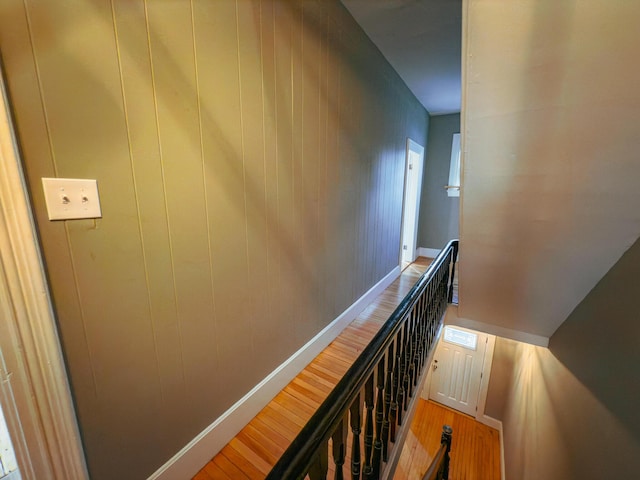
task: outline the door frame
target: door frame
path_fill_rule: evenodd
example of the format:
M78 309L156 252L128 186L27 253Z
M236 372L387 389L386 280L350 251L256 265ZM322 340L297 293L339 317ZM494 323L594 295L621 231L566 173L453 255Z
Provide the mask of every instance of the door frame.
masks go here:
M448 326L481 334L487 335L487 343L482 365L480 385L479 386L478 399L476 413L474 419L493 428L501 429L501 421L485 415L486 403L491 372L494 351L495 349L496 336L488 333L474 330L454 324L444 324L443 329ZM433 369L431 364L429 370L422 393L422 398L429 400ZM441 341L444 341L444 332L443 330L434 350L434 354Z
M399 264L402 265L403 259L403 249L405 242L405 230L406 222L413 221L415 228L414 227L413 242L414 250L411 254L411 261L414 261L416 257L417 245L418 223L420 206L424 160L424 147L407 136L405 155L405 171L403 197L402 218L400 234L400 241ZM407 218L408 196L410 165L409 163L411 150L421 156L418 167L415 171L417 178L417 187L415 203L415 214L413 219Z
M3 72L0 65L0 187L0 316L4 319L0 324L0 404L6 420L21 476L24 480L40 478L88 479L88 473L48 287L20 160L20 153L13 126Z

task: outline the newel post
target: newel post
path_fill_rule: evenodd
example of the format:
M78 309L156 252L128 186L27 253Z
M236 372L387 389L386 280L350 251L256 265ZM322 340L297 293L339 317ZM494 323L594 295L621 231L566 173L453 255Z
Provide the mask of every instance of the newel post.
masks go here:
M444 425L442 434L441 439L441 444L446 444L446 449L443 462L441 480L448 480L449 468L450 458L450 454L452 439L452 429L449 425Z

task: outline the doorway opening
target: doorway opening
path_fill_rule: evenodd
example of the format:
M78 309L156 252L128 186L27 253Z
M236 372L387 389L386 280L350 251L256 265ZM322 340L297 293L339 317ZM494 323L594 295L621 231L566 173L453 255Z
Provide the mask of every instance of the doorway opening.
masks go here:
M490 374L496 337L492 335L452 325L446 325L436 348L431 367L431 377L428 389L428 398L434 401L483 421Z
M404 269L417 258L417 243L418 223L422 182L422 178L424 154L424 147L409 138L408 137L406 148L405 182L403 208L401 239L401 251L400 256L401 268Z

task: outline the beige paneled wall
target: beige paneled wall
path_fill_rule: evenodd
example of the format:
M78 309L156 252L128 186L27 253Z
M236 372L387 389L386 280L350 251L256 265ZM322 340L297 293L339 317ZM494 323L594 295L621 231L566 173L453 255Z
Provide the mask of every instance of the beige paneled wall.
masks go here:
M639 118L640 90L628 86L640 84L636 45L640 44L640 2L597 0L581 2L546 0L521 0L516 2L469 0L465 2L465 81L462 114L463 154L460 237L464 259L460 267L460 316L500 329L549 338L600 279L640 235L640 189L636 188L640 173L640 123Z
M398 264L405 143L407 135L424 145L429 117L338 2L206 1L84 1L44 2L8 0L0 7L0 42L30 187L92 478L145 478ZM48 176L98 179L103 219L48 222L39 179Z

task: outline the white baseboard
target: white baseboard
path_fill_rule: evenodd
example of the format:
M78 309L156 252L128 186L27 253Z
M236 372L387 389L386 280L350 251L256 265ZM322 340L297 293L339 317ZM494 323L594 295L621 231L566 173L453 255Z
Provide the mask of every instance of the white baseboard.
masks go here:
M549 338L538 335L506 328L498 326L463 318L458 318L457 324L464 327L492 334L498 336L514 340L521 342L543 347L548 347L549 342Z
M488 426L497 430L501 430L502 428L502 423L501 421L487 415L484 415L476 417L476 420L483 424Z
M301 371L320 353L381 293L400 275L400 266L396 267L374 286L306 344L290 357L191 441L147 479L150 480L171 480L191 478L243 428Z
M549 338L534 334L510 329L503 327L465 318L459 316L459 311L460 307L452 305L448 307L445 319L445 325L451 324L483 332L497 336L515 340L521 342L543 347L548 347L549 342Z
M438 254L439 254L441 250L440 249L436 249L420 247L416 250L419 257L420 256L428 258L436 258Z

